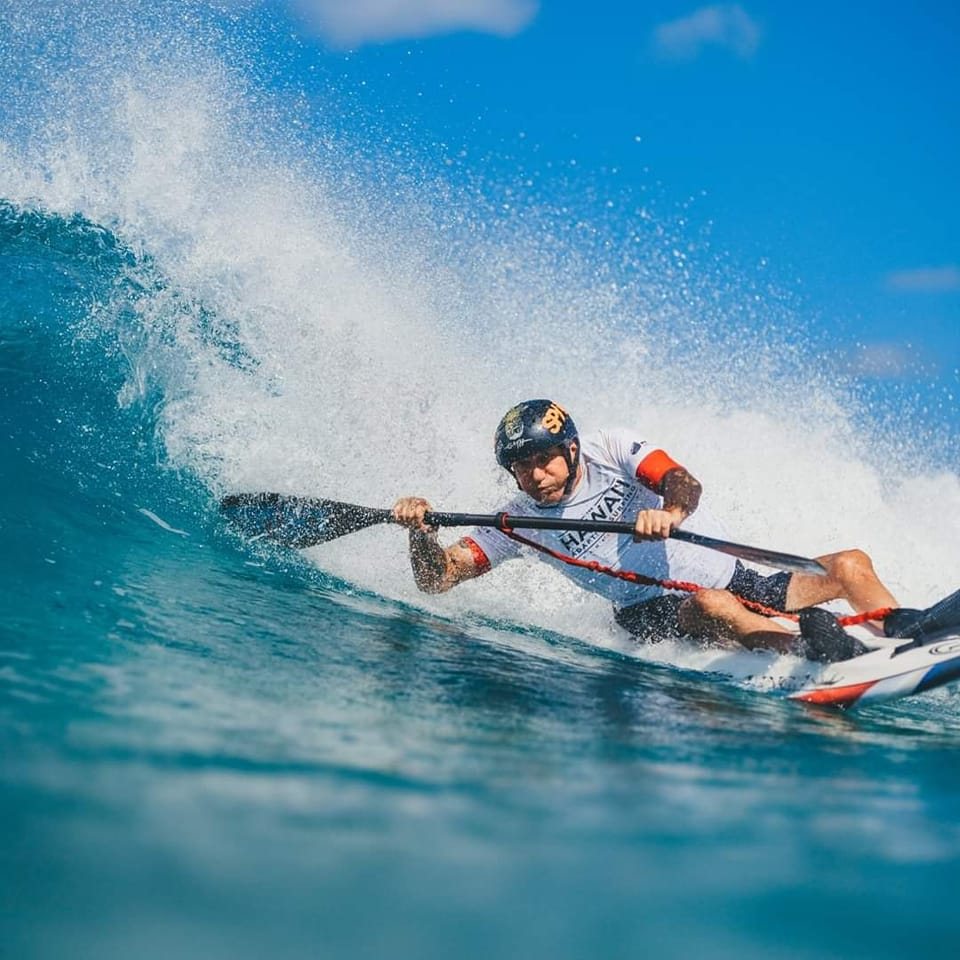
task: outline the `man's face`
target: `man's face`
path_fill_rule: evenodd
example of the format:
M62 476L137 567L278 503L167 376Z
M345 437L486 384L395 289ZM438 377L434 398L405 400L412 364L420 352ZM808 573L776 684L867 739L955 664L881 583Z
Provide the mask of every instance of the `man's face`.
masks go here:
M562 446L554 446L514 462L511 469L522 490L539 504L553 504L558 502L564 497L564 489L569 477L569 470Z

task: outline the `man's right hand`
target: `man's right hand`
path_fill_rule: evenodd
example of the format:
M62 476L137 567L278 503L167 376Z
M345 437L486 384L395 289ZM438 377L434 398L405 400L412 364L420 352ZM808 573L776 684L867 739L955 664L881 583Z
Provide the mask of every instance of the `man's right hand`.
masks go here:
M428 593L443 593L459 583L480 575L491 567L484 556L484 565L478 565L475 544L472 549L469 540L462 540L446 548L440 544L436 528L424 523L424 515L433 509L428 501L419 497L406 497L398 500L392 510L393 520L409 529L409 551L414 578L418 589Z
M393 507L392 512L395 522L410 529L425 533L434 533L436 528L427 525L424 521L424 515L432 510L430 503L425 499L418 497L406 497L398 500Z

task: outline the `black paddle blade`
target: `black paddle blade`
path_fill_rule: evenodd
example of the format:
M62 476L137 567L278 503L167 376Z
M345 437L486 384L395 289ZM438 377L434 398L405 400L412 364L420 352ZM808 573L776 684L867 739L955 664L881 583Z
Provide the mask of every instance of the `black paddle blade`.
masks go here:
M391 519L390 510L375 509L329 500L290 496L273 493L232 494L221 500L220 510L243 535L254 539L265 538L289 547L302 548L326 542Z

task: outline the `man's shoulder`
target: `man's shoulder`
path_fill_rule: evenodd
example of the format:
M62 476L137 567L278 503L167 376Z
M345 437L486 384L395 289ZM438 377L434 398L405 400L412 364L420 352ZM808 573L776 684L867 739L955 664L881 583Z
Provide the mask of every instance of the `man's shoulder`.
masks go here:
M589 459L607 463L613 465L620 464L627 460L638 456L643 457L655 447L637 431L620 427L613 427L590 432L581 437L583 453Z

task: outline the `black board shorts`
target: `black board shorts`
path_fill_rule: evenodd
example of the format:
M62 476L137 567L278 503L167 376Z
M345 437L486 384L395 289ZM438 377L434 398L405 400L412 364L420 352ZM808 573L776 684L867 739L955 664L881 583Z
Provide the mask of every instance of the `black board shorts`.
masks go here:
M667 639L678 639L684 636L678 622L678 611L681 604L689 598L689 594L669 593L629 607L614 608L614 617L616 622L639 640L646 642L655 642ZM726 589L740 597L780 611L786 611L786 595L792 574L784 572L764 576L746 567L738 560L732 577Z

